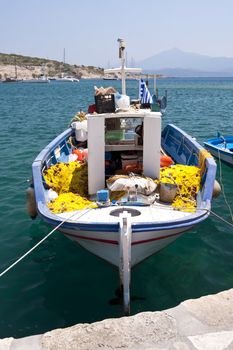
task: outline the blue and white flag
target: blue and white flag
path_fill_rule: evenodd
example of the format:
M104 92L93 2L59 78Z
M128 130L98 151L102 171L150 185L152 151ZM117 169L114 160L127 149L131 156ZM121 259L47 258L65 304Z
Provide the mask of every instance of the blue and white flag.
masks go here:
M148 89L146 84L143 80L142 78L140 81L139 91L140 101L143 104L148 103L152 103L152 97Z

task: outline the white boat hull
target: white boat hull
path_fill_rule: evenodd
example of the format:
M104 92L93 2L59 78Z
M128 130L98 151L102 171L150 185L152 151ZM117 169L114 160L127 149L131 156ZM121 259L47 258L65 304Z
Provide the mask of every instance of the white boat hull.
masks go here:
M233 153L231 152L230 152L219 150L213 147L206 147L216 159L218 159L225 162L226 163L232 166L233 166Z
M44 84L42 83L47 83L51 82L47 79L30 79L26 80L27 79L23 80L22 79L21 83L31 83L29 84L33 83L37 83L36 84L40 83Z
M232 167L233 165L233 136L225 136L223 137L221 136L219 137L207 140L204 144L206 149L215 157L219 160L220 160Z
M67 230L60 229L61 232L70 239L74 241L87 250L97 256L118 267L119 265L119 232L102 232L92 231L91 233L88 231L77 231L66 229ZM143 232L135 232L132 234L131 255L131 266L134 266L150 256L164 248L182 235L186 231L192 227L190 225L189 227L166 230Z

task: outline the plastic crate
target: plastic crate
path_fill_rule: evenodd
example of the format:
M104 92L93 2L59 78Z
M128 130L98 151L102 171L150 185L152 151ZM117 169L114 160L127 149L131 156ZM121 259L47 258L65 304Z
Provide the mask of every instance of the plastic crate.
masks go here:
M110 94L108 95L99 95L95 96L95 98L96 112L101 114L102 113L111 113L115 112L115 105L114 94Z
M108 141L119 141L123 139L123 130L109 130L111 131L106 131L105 136L105 140Z

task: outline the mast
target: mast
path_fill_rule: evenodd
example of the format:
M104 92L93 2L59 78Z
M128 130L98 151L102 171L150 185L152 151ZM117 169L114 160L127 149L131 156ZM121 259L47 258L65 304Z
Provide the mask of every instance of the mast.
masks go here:
M123 39L118 39L119 45L119 57L121 60L121 71L122 87L122 94L125 95L126 93L125 76L125 43Z
M17 81L17 71L16 58L15 59L15 78Z
M65 65L65 47L63 50L63 62Z
M156 93L156 74L154 74L154 93Z
M117 41L119 42L119 57L121 60L121 67L119 68L108 69L104 70L104 73L121 73L122 87L122 94L125 95L126 95L126 82L125 84L126 77L125 73L141 73L141 68L127 68L125 64L125 44L124 40L119 38Z

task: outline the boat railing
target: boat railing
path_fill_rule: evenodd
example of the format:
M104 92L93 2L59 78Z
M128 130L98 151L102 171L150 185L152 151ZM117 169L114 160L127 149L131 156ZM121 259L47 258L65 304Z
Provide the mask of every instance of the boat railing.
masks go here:
M226 150L227 146L227 142L224 136L221 135L220 138L221 139L223 140L224 147Z
M162 139L161 141L164 151L168 153L177 163L189 165L199 166L199 157L200 153L203 148L196 142L194 138L182 131L182 130L171 124L169 124L164 130L162 134ZM201 192L201 196L203 201L211 201L212 195L213 186L215 178L216 170L216 164L213 158L208 158L206 157L204 161L205 163L205 167L202 175L201 186L202 184Z
M36 197L37 202L41 202L45 203L44 188L45 190L43 179L41 175L43 170L47 168L52 164L52 160L56 157L54 153L54 149L58 147L66 149L66 152L68 152L67 138L71 135L72 131L71 127L70 129L65 130L62 134L57 137L42 150L38 156L37 156L32 165L33 176L33 180L35 189L35 191L37 198Z

